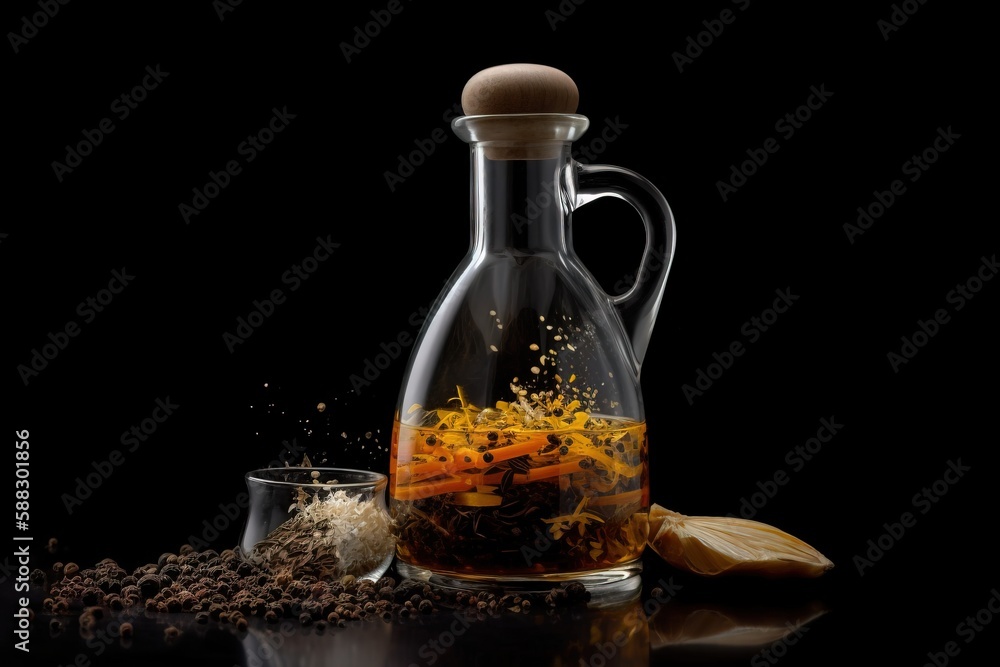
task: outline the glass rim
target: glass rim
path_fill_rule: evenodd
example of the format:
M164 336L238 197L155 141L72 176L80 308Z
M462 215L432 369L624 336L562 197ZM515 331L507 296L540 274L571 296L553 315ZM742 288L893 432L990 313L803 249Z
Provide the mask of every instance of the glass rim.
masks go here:
M376 488L381 485L387 484L389 478L386 474L370 470L330 467L288 466L290 467L260 468L245 473L244 477L247 482L252 482L279 487L312 487L322 489L339 489ZM369 478L365 481L351 482L295 482L271 479L267 479L264 475L268 473L309 473L314 472L351 475Z
M453 119L451 123L452 131L466 143L478 143L498 141L511 141L521 143L568 143L579 139L586 131L590 124L589 118L581 114L555 113L521 113L517 114L487 114L460 116Z

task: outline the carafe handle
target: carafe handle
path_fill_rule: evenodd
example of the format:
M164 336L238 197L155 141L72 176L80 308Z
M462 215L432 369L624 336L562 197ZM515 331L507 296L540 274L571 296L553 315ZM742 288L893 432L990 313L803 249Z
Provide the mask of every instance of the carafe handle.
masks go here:
M637 376L647 350L656 316L664 293L668 274L675 251L675 226L672 212L662 193L648 180L631 170L611 165L586 165L573 161L570 167L575 170L576 180L574 210L598 198L610 196L624 200L634 207L640 216L646 230L646 242L634 283L627 291L619 295L607 295L609 300L618 310L631 342Z

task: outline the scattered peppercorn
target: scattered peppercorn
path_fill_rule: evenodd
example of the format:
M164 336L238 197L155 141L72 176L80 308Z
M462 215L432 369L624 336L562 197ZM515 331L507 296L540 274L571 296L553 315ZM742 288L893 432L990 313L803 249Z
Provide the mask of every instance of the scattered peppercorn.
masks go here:
M247 630L253 616L273 625L283 618L296 619L303 626L322 624L344 628L347 622L369 618L386 620L435 613L443 609L460 610L473 616L485 614L524 613L536 606L561 607L584 602L590 597L582 585L558 587L546 594L492 592L438 588L427 583L385 576L376 581L360 580L348 575L337 581L323 581L311 576L295 578L288 570L275 573L243 561L230 550L197 552L188 548L182 555L166 554L158 559L163 565L150 563L129 573L109 558L84 571L77 566L68 568L76 574L57 577L48 584L44 604L45 612L57 616L81 614L81 627L93 627L108 614L103 610L126 611L145 608L150 613L188 613L198 625L211 621L231 624L239 631ZM180 627L170 626L164 630L164 641L175 643L182 634ZM50 633L59 634L64 626L56 617L49 622ZM131 637L132 629L122 626L122 640Z

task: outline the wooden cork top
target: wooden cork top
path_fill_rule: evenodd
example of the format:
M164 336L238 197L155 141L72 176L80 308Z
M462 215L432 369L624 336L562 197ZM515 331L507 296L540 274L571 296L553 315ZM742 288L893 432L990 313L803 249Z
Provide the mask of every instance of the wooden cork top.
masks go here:
M462 107L466 116L453 120L453 127L462 140L483 142L486 157L495 160L545 159L559 156L564 142L575 140L585 131L590 121L576 114L579 98L577 86L567 74L555 68L539 64L515 63L491 67L480 71L468 80L462 92Z
M571 114L576 113L579 97L577 86L567 74L555 68L538 64L517 63L496 66L485 69L472 76L464 87L461 101L466 115L504 114L556 113Z

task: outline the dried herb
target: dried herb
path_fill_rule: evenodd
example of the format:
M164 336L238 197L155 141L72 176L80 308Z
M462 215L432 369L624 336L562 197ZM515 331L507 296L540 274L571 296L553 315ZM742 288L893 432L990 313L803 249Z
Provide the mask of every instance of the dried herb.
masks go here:
M326 494L318 493L310 494L299 488L299 495L292 517L280 525L256 545L247 555L247 561L276 573L299 577L310 575L323 579L339 579L346 575L362 576L373 570L393 554L395 546L391 520L378 503L360 496L352 496L341 488Z

